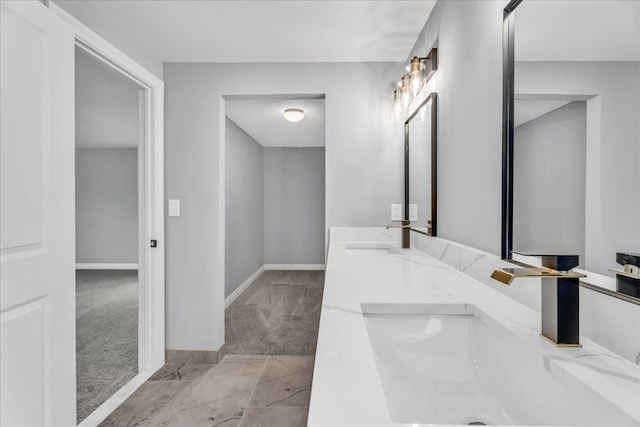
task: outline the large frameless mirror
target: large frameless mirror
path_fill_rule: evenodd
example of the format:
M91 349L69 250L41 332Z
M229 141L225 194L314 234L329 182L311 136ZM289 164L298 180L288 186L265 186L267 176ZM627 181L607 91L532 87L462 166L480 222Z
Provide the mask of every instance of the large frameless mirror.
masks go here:
M614 278L616 269L635 271L640 287L640 275L630 266L617 265L639 257L619 256L640 253L640 193L637 189L640 175L640 1L544 1L514 0L505 8L504 35L503 184L502 257L511 260L513 252L547 251L580 255L580 269Z

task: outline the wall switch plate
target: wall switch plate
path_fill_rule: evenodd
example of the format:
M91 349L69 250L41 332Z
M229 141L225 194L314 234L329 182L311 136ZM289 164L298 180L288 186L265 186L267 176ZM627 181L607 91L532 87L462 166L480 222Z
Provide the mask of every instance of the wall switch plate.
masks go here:
M402 215L402 204L392 204L391 207L391 221L401 221L403 220Z
M416 204L410 204L409 207L409 220L412 221L418 221L418 205Z
M168 216L173 217L179 217L180 215L180 200L178 199L169 199L168 202Z

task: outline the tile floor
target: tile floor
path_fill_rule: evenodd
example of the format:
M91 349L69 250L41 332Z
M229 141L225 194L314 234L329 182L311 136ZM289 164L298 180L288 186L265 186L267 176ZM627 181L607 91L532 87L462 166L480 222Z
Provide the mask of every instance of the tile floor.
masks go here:
M274 356L228 355L217 365L186 364L182 365L166 365L160 370L104 421L100 426L120 426L215 427L302 427L306 425L314 360L314 356Z
M168 364L157 372L103 422L100 426L225 427L304 427L307 420L324 277L324 272L294 271L267 271L225 311L227 354L219 365L199 364Z
M233 354L274 355L315 355L324 283L324 271L273 271L266 271L237 299L225 310L225 333L226 353Z

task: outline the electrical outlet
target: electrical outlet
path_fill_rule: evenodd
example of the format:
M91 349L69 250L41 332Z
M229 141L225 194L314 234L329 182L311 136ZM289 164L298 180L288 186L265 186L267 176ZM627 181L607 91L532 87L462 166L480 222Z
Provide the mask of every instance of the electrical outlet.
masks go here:
M416 204L410 204L409 207L409 220L412 221L418 221L418 205Z
M401 221L403 220L402 215L402 204L392 204L391 207L391 221Z

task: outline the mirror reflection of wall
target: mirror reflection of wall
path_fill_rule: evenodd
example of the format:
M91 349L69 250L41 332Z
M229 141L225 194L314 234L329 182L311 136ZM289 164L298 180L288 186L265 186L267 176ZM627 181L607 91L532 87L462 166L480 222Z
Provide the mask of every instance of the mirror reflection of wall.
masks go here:
M514 174L514 185L517 190L514 194L514 250L533 252L543 250L550 253L574 253L580 256L580 267L584 267L585 243L586 106L584 101L570 101L516 100L516 111L535 110L535 118L515 121Z
M612 276L607 270L615 266L616 252L638 252L640 248L640 192L636 189L640 178L640 23L640 1L530 1L524 0L515 11L515 137L514 146L513 249L521 250L572 252L580 255L580 266L591 271Z
M419 228L427 226L428 221L432 220L431 209L431 198L432 194L431 187L432 182L431 176L431 102L428 102L420 108L417 113L408 123L409 153L409 205L417 204L417 217L410 217L413 226Z

